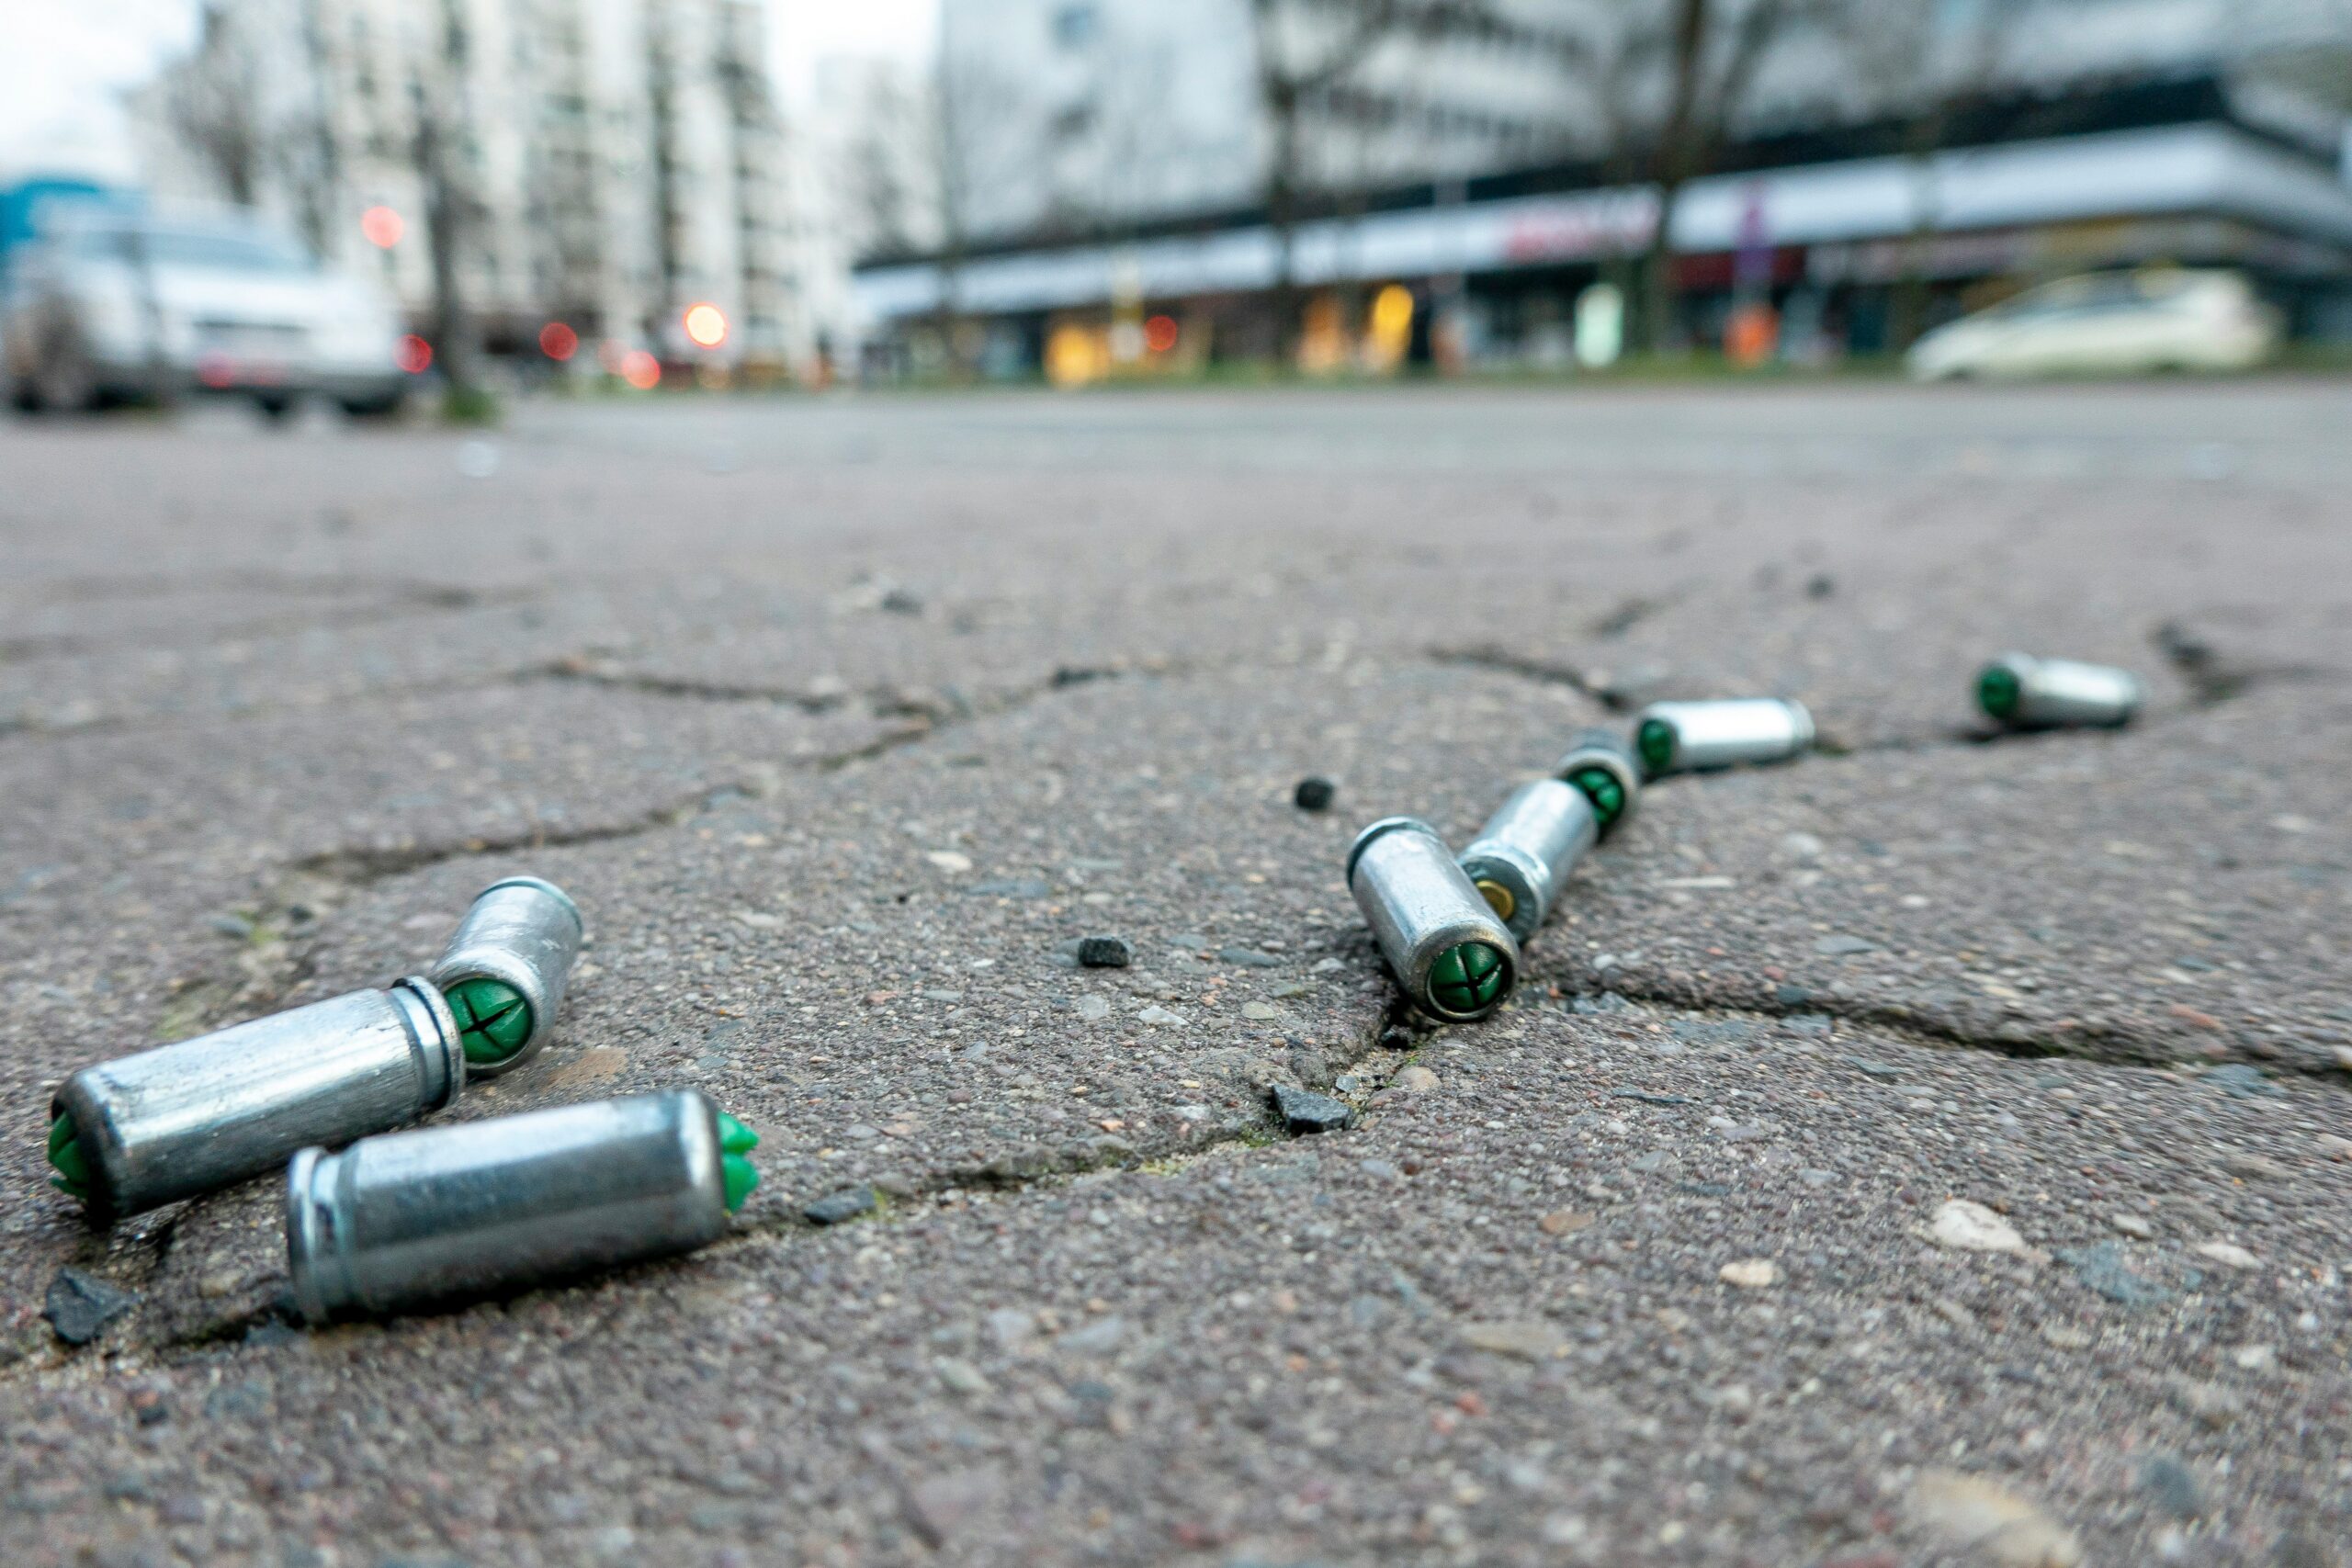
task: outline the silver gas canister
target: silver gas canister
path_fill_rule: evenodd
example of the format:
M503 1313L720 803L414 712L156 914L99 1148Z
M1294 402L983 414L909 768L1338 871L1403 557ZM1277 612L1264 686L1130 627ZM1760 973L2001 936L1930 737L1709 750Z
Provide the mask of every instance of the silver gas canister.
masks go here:
M438 990L413 976L385 989L356 992L83 1069L62 1084L52 1100L50 1157L62 1189L84 1201L96 1217L133 1213L265 1173L307 1145L341 1143L402 1125L454 1101L465 1078L458 1026Z
M1524 944L1543 924L1576 863L1598 839L1598 818L1591 802L1582 791L1555 777L1533 781L1514 791L1457 862L1485 901L1504 922L1517 941Z
M678 1089L366 1138L337 1154L302 1149L288 1167L286 1229L293 1298L311 1324L502 1293L705 1246L719 1237L758 1179L747 1157L757 1137L695 1089Z
M1806 707L1792 699L1759 698L1651 704L1637 716L1634 743L1647 777L1788 760L1808 750L1815 738L1815 724Z
M1631 817L1637 803L1642 781L1642 766L1630 743L1611 728L1589 728L1577 731L1552 770L1553 775L1577 787L1591 802L1601 837L1607 837Z
M570 973L582 945L584 929L576 905L559 886L536 877L520 876L495 883L479 895L428 976L442 989L458 1021L469 1074L475 1078L492 1077L513 1069L540 1050L551 1034Z
M1391 818L1374 823L1360 833L1348 853L1347 881L1401 987L1418 1008L1445 1021L1464 1021L1485 1016L1508 998L1519 975L1520 954L1512 933L1496 916L1433 829L1414 818Z
M2130 723L2144 702L2144 688L2138 677L2127 670L2076 661L2011 653L1991 661L1980 672L1974 688L1978 705L1988 716L2007 727L2018 729L2090 727L2120 727Z

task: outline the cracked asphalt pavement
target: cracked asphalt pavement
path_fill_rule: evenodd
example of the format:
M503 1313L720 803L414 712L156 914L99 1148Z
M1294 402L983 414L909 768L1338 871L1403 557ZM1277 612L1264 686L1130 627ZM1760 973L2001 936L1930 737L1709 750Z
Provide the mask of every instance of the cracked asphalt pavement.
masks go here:
M2352 896L2350 389L2286 379L2206 386L1180 393L529 405L498 435L252 426L234 417L0 426L0 1529L6 1563L283 1565L1513 1562L1826 1568L2169 1563L2352 1568L2352 990L2340 938ZM590 931L552 1046L449 1112L462 1118L691 1084L761 1131L763 1181L726 1241L695 1256L443 1314L308 1332L290 1316L275 1179L91 1230L44 1179L49 1093L82 1064L424 969L479 887L526 871L572 892ZM1824 749L1791 765L1664 781L1576 876L1512 1005L1481 1024L1431 1030L1401 1011L1339 873L1355 827L1410 811L1460 842L1573 731L1668 695L1800 696ZM2127 731L1989 738L1967 707L1976 665L2009 648L2130 665L2151 685L2150 711ZM1352 1122L1309 1135L1276 1118L1277 1086L1336 1096ZM1090 934L1125 938L1127 968L1079 967ZM1292 804L1306 774L1337 782L1328 812Z

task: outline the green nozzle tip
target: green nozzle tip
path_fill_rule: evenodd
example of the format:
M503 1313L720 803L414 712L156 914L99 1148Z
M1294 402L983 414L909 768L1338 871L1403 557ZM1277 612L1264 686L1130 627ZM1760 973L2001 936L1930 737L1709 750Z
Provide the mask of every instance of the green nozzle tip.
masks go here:
M760 1180L758 1173L750 1161L740 1154L729 1153L722 1156L722 1169L725 1201L729 1213L738 1212Z
M760 1141L758 1134L739 1120L721 1111L718 1115L721 1148L724 1153L731 1155L745 1154L757 1146Z
M2021 695L2021 683L2017 673L2007 664L1995 663L1985 667L1977 679L1976 694L1980 706L1989 716L2005 721L2015 716Z
M1654 776L1667 772L1673 761L1678 738L1672 725L1662 719L1652 718L1643 722L1637 731L1636 747L1647 772Z
M1502 956L1492 945L1478 942L1464 942L1442 953L1432 966L1429 984L1432 998L1446 1011L1460 1014L1471 1013L1494 1002L1504 989L1507 971Z
M1587 796L1593 807L1601 826L1606 827L1613 823L1623 808L1625 802L1624 790L1620 781L1604 768L1589 768L1577 771L1568 782Z
M532 1009L515 989L495 979L478 977L462 981L444 993L459 1028L463 1053L469 1063L491 1066L513 1056L529 1038L533 1028Z
M48 1151L52 1157L64 1146L74 1142L77 1136L77 1131L70 1114L61 1111L54 1116L49 1134Z

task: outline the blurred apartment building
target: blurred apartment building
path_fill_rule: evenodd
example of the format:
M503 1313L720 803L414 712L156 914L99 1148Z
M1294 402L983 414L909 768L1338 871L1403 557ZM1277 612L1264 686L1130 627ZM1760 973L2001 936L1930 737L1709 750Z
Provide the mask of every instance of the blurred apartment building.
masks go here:
M334 261L382 277L422 324L434 310L435 224L450 237L458 292L487 350L531 360L547 324L560 321L607 362L635 347L705 365L808 369L823 339L804 288L804 192L769 81L762 0L210 0L198 49L143 92L133 105L151 182L159 196L228 200L268 210ZM731 330L715 350L688 344L681 321L687 306L717 304Z
M862 310L914 358L938 357L943 331L983 334L988 363L1035 367L1060 327L1118 325L1141 310L1193 355L1263 355L1274 341L1268 301L1295 296L1361 321L1390 284L1451 310L1474 355L1559 356L1577 294L1597 280L1628 277L1665 209L1656 179L1673 110L1673 0L1488 0L1481 6L1302 0L943 0L935 223L912 244L870 246L855 280ZM1897 286L1924 278L1934 314L2056 272L2165 261L2245 265L2309 333L2352 336L2352 191L2345 181L2352 85L2352 6L2335 0L1711 0L1712 36L1698 55L1700 152L1667 220L1684 334L1717 337L1736 292L1768 295L1792 326L1842 350L1886 347Z

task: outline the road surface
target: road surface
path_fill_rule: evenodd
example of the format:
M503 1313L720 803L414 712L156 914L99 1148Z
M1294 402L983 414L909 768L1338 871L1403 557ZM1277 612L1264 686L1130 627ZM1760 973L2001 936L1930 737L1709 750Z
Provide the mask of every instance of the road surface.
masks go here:
M1986 391L1892 388L1189 393L533 405L499 434L261 428L236 416L0 426L0 1560L25 1564L1644 1563L1878 1568L1946 1562L2344 1566L2352 1532L2352 1090L2349 388L2285 381ZM592 932L552 1049L450 1111L459 1117L692 1084L761 1132L763 1180L728 1240L696 1256L449 1314L309 1332L288 1315L278 1187L267 1180L93 1232L43 1179L49 1093L86 1062L423 969L479 887L527 870L573 891ZM1400 1011L1340 875L1353 829L1406 811L1461 840L1573 730L1661 697L1761 694L1811 704L1825 749L1790 766L1663 782L1579 874L1512 1007L1483 1024L1429 1032ZM1967 709L1976 664L2012 647L2130 665L2154 694L2131 730L1984 741ZM1268 1115L1274 1083L1325 1089L1358 1111L1348 1131L1288 1137ZM1091 932L1126 938L1132 968L1073 968L1065 946ZM844 1190L862 1217L820 1227L802 1210ZM1306 774L1337 781L1329 812L1291 804Z

